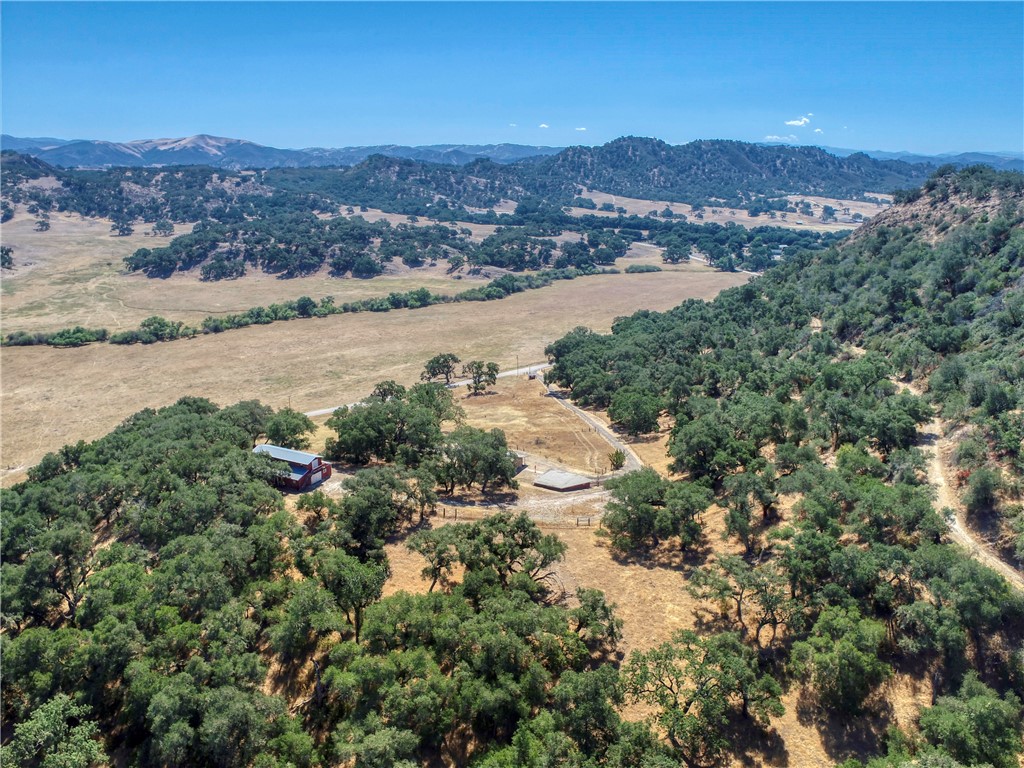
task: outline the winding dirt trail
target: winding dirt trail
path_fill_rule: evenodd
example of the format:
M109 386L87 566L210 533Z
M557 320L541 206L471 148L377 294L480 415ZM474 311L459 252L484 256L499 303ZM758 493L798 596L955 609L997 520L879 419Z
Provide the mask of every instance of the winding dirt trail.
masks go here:
M970 530L964 521L964 510L957 495L947 480L948 469L944 463L944 456L950 455L953 449L953 441L945 437L941 420L935 417L920 432L919 444L928 456L928 475L930 483L936 491L936 504L940 509L947 508L953 512L948 519L950 538L966 549L976 559L1003 575L1015 589L1024 592L1024 575L1001 559L993 550L990 544Z
M947 464L955 446L953 440L946 437L943 422L936 416L922 428L919 434L918 443L928 458L927 472L930 485L936 490L935 503L940 510L948 509L953 513L947 517L950 538L969 552L971 556L1000 573L1016 590L1024 592L1024 574L1001 559L990 544L970 530L964 520L964 508L948 480L950 469ZM893 381L901 391L920 396L924 393L919 386Z

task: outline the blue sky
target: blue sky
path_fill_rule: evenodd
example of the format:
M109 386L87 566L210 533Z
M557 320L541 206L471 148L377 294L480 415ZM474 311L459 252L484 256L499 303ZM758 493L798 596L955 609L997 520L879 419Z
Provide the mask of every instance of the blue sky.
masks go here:
M210 133L282 147L449 143L599 144L622 135L656 136L674 144L707 137L762 141L767 137L828 146L924 152L1024 149L1024 3L1001 3L377 3L5 3L1 4L3 132L16 135L125 140Z

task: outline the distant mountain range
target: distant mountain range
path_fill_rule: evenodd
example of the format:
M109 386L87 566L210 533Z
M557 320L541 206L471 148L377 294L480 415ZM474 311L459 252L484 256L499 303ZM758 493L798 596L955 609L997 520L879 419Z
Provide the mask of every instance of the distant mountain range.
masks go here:
M951 164L959 167L978 164L985 164L1001 170L1024 171L1024 152L1016 151L944 153L936 155L928 155L903 151L896 152L876 150L862 150L822 146L823 150L839 157L845 157L859 153L881 160L899 160L907 163L940 165Z
M466 147L386 148L448 155L447 164L384 154L379 147L361 148L346 156L338 150L279 150L236 140L202 136L185 139L122 143L72 142L33 153L4 150L4 184L17 183L20 167L27 178L50 174L69 181L79 172L73 168L58 170L55 154L67 165L89 168L110 167L103 184L114 196L127 165L133 169L132 184L162 183L159 168L167 165L192 166L200 177L216 172L226 178L244 168L262 168L259 178L263 187L392 210L418 215L442 204L453 207L489 208L505 200L537 204L596 206L588 189L640 199L719 205L761 212L780 206L779 198L796 194L852 199L868 194L919 186L937 167L933 165L874 159L860 152L841 158L815 147L773 146L725 140L702 140L676 146L648 137L623 137L599 146L573 146L547 156L528 156L513 162L498 162L483 156L461 165L457 158L469 153ZM500 146L482 148L505 160L537 148ZM349 161L372 151L365 160L338 167L339 158ZM144 175L140 166L150 166Z
M118 166L207 165L232 169L289 167L354 166L374 154L449 165L464 165L480 159L506 164L530 158L550 157L564 151L563 147L498 144L477 145L449 144L415 146L383 145L329 148L283 149L261 145L245 140L201 135L175 139L151 139L117 143L99 140L71 140L48 137L16 137L5 134L0 137L0 149L14 150L40 158L53 165L65 167L97 168ZM859 153L877 160L897 160L908 163L938 165L950 163L959 166L982 163L1001 170L1024 171L1024 152L971 152L928 155L906 152L868 151L831 147L820 147L826 152L842 159ZM766 144L763 146L793 146L782 144Z
M0 139L0 149L9 149L37 157L52 165L73 168L96 168L120 166L207 165L232 169L325 166L352 166L375 154L443 164L463 165L483 158L499 163L509 163L532 157L540 157L558 153L562 148L511 144L481 145L447 145L411 146L389 145L336 148L283 149L261 145L245 140L201 135L176 139L152 139L117 143L97 140L66 140L51 138L20 138L4 134Z

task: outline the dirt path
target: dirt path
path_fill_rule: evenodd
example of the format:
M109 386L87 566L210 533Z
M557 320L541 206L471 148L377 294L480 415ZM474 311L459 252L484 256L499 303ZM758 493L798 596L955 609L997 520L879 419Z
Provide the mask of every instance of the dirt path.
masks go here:
M950 538L963 547L976 559L1003 575L1014 588L1024 593L1024 575L1001 559L993 550L990 544L970 530L964 520L964 510L957 495L947 480L948 467L944 464L944 457L949 456L953 449L953 441L943 436L942 422L935 417L923 428L919 443L928 456L928 473L929 481L936 491L936 503L940 509L948 508L954 513L948 517Z
M549 388L549 394L580 419L595 430L616 449L622 452L626 457L626 461L623 467L612 474L622 474L641 469L644 464L630 446L621 441L614 432L610 430L603 424L588 413L569 401L565 396Z
M936 490L935 502L939 509L949 509L953 513L947 517L950 538L969 552L974 558L1003 575L1014 589L1024 592L1024 574L1001 559L990 544L970 529L964 519L964 508L948 480L950 469L948 461L954 449L954 441L946 437L941 419L934 417L919 433L918 445L923 449L928 459L927 471L930 485ZM919 396L923 394L920 387L896 381L899 390Z

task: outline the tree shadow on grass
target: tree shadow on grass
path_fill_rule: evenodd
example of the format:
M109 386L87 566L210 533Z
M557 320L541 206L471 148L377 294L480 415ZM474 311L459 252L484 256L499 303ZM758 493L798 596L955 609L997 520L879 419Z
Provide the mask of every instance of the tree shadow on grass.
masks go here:
M275 694L283 697L286 701L300 703L305 700L313 690L315 683L315 671L313 666L310 662L310 656L304 656L285 658L275 654L272 660L267 680ZM267 648L262 655L266 658Z
M801 689L797 702L796 713L799 721L802 725L814 727L820 735L822 746L831 759L838 763L851 758L864 759L883 754L885 736L894 719L893 705L877 693L866 702L864 711L854 716L845 713L829 712L822 707L816 695L806 687Z
M623 428L614 424L609 428L616 436L632 444L647 445L657 443L663 435L658 432L647 433L639 435L633 435Z
M463 509L479 508L478 512L482 516L498 511L503 508L512 508L520 501L516 489L501 489L482 492L477 490L469 491L465 490L451 494L444 493L438 496L437 506L439 510L443 507L457 507Z
M684 551L674 545L663 543L656 547L650 547L638 550L621 550L611 547L611 556L618 564L639 566L649 569L661 569L688 572L705 564L712 551L710 546L706 539Z
M764 766L783 768L790 765L790 757L784 741L778 732L772 727L764 728L751 719L735 715L726 726L724 733L732 746L731 755L737 764L751 768L760 768Z
M694 627L700 634L716 634L724 632L737 632L742 634L742 627L728 615L707 605L702 604L693 609Z

